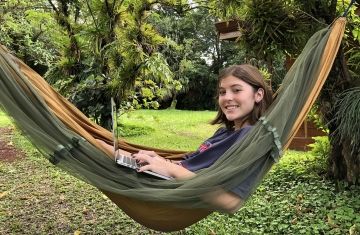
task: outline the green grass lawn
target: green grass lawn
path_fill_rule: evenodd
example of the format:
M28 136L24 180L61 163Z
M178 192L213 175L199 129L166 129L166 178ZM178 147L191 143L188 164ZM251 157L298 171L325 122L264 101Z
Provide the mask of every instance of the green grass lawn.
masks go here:
M128 113L123 115L119 118L119 122L124 124L126 128L120 128L120 134L123 133L128 141L135 143L153 147L165 148L181 150L193 150L197 148L205 138L210 137L219 126L210 125L209 123L215 116L216 112L207 111L195 112L191 111L169 110L139 110L139 111Z
M8 116L0 109L0 127L5 127L10 125L10 120Z
M360 188L339 183L337 185L317 174L322 168L316 156L307 153L288 151L279 163L275 166L245 206L233 216L217 213L184 230L172 234L353 234L359 234L360 220ZM45 160L19 132L15 132L11 142L26 153L27 157L11 163L0 161L0 234L72 234L81 232L83 234L161 234L136 223L122 212L96 189L59 170ZM168 110L156 111L142 110L121 116L121 121L124 125L121 131L130 141L150 146L186 150L193 150L205 138L211 135L217 127L206 124L215 116L214 112L199 112ZM0 127L10 126L9 119L0 111Z

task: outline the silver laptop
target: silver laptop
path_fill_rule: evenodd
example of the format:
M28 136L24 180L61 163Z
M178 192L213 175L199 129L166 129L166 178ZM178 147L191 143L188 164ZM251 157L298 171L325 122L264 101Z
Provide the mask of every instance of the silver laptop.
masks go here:
M112 128L113 136L114 142L113 140L114 152L114 159L117 164L124 167L130 168L135 170L140 169L141 165L137 163L135 159L131 157L128 157L119 153L117 150L119 149L118 138L119 140L118 129L118 122L117 118L119 114L118 114L116 106L116 104L113 98L111 98L111 104L112 124ZM158 178L164 179L168 180L173 178L171 177L166 176L150 171L143 171L145 172L140 172L142 173L154 176Z

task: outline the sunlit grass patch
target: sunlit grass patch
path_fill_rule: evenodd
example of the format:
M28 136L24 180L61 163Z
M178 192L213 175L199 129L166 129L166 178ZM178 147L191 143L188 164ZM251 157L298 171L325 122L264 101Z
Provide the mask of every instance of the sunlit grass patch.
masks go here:
M11 124L11 120L0 108L0 127L10 126L9 125Z
M198 112L191 111L169 110L138 110L138 111L125 114L119 118L119 122L127 126L136 126L140 128L151 128L154 130L143 135L134 136L130 136L126 138L128 141L147 146L161 148L185 150L195 150L201 143L204 140L212 135L218 127L208 124L214 118L216 113L212 111L196 111Z

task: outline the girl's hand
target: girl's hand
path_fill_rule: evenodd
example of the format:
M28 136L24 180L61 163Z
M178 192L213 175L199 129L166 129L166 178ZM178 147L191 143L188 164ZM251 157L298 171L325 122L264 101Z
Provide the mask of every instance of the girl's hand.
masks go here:
M155 152L151 151L145 151L143 150L138 153L131 155L137 160L138 160L140 165L143 165L137 170L140 172L148 170L167 176L179 179L183 179L188 178L195 176L195 173L194 173L179 165L173 163L157 155Z
M139 151L139 153L131 155L138 161L138 163L143 166L141 166L137 171L141 172L149 170L158 173L162 175L173 177L171 173L172 166L173 164L160 157L155 153L151 151Z
M141 150L137 153L142 154L143 154L153 157L160 157L157 153L153 151Z
M156 152L153 151L141 150L137 153L145 154L153 157L160 157ZM161 158L167 161L170 161L172 163L177 164L182 161L176 160L166 159L161 157Z

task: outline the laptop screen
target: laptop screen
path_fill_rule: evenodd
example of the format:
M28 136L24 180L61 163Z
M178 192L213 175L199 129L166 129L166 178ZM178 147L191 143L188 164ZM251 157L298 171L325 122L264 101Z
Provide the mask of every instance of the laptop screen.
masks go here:
M114 153L114 159L116 159L116 150L118 150L118 127L117 118L118 114L117 111L116 104L113 98L111 98L111 106L112 124L113 141Z

